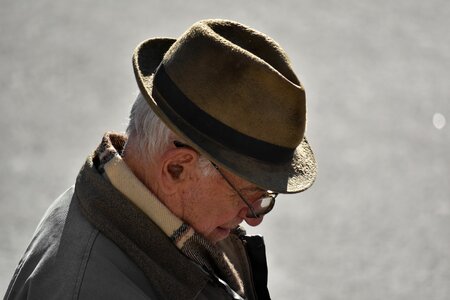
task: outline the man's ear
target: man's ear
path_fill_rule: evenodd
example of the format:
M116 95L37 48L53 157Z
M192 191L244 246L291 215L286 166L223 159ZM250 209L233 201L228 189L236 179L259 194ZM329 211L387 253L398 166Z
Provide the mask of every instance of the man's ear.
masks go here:
M168 151L162 156L161 173L161 186L167 194L175 191L184 184L195 178L195 173L197 166L198 157L198 153L192 149L188 148L176 148Z
M167 170L168 172L171 176L173 180L181 179L180 178L181 173L182 175L183 169L184 169L182 165L178 164L174 164L170 163L171 164L167 165Z

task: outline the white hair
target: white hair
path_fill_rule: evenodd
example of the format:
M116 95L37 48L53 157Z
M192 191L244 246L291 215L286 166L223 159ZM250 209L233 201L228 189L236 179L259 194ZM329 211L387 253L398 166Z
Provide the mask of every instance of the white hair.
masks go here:
M144 96L140 93L139 93L131 109L129 123L126 131L128 136L136 139L138 151L141 158L146 161L150 161L153 159L157 159L167 150L172 146L175 139L181 142L185 142L166 126L164 122L153 112ZM198 164L201 171L204 176L210 176L216 173L213 171L215 170L210 161L202 155L200 154Z

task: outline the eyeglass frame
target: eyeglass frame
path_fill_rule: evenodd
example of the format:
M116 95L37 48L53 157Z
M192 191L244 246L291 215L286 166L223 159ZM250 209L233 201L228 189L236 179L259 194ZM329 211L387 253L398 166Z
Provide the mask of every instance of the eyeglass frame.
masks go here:
M264 194L251 204L250 203L235 186L225 175L220 169L214 162L210 161L212 165L218 172L227 183L247 206L251 214L247 213L246 216L248 218L260 218L268 213L272 210L275 205L276 198L278 194L271 191L266 191ZM254 206L255 203L262 202L265 198L270 198L270 204L262 212L256 213ZM173 141L174 145L178 148L185 147L192 148L190 146L179 141Z

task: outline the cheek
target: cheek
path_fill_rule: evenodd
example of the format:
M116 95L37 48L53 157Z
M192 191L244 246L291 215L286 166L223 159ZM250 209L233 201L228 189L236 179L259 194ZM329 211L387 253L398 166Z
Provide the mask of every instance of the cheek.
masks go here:
M214 204L211 197L210 193L201 188L197 188L189 191L189 193L184 195L184 208L183 219L193 227L197 232L203 233L213 226L218 213Z
M196 231L206 236L220 226L228 223L236 218L240 210L240 209L235 200L226 195L227 191L223 191L218 188L197 188L192 190L187 198L189 198L186 204L184 220L190 224Z

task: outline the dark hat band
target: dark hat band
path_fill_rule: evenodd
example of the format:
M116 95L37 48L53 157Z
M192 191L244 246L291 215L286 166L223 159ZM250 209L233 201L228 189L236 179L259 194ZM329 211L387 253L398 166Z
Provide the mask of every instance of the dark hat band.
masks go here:
M153 90L152 94L153 98L165 113L171 120L175 120L181 117L182 119L204 135L229 148L236 152L253 158L271 163L283 163L291 160L295 149L293 149L273 144L260 140L239 132L214 118L201 109L196 105L179 89L166 72L162 63L158 68L154 76L153 83Z

